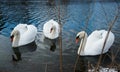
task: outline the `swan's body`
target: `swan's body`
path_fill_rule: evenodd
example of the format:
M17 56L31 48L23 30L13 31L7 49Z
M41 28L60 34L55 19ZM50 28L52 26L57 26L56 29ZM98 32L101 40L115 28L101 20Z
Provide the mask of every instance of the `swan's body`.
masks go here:
M81 41L78 51L78 55L84 55L82 56L87 55L97 55L101 54L102 49L104 44L105 39L108 31L104 30L95 30L97 31L93 31L87 38L87 33L86 33L83 31L78 33L77 36L76 40L78 40L79 37L81 40ZM105 47L103 53L106 53L109 49L113 43L115 38L113 33L110 31L109 35L107 39L107 41L105 45Z
M37 28L36 27L32 25L22 24L18 24L11 33L11 35L12 47L18 47L24 45L25 45L34 41L35 39L35 37L37 33Z
M60 32L60 28L59 24L55 21L54 20L50 20L44 24L43 29L44 36L50 39L54 39L58 37Z

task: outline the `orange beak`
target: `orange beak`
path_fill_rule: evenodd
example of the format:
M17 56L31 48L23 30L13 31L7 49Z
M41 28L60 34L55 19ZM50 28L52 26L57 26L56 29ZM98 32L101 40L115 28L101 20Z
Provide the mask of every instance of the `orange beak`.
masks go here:
M76 43L78 43L79 39L76 39Z
M76 43L78 43L79 39L79 37L76 37Z

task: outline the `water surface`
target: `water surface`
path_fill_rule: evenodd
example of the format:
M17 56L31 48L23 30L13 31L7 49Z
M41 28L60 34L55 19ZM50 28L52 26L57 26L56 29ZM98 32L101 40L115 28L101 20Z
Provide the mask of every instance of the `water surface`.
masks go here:
M108 30L110 23L114 18L117 13L118 8L119 6L119 2L109 1L102 1L104 2L99 1L93 2L95 1L78 1L80 0L72 1L73 0L67 1L69 0L63 1L61 0L59 4L59 1L52 2L44 1L25 1L21 0L17 1L11 0L13 1L4 0L6 1L0 1L0 71L13 72L59 72L59 39L56 40L57 49L53 52L50 51L51 40L48 39L44 40L44 36L42 32L43 27L44 23L51 19L55 19L58 23L59 19L61 21L62 29L62 41L63 61L63 71L66 72L73 72L73 67L75 63L75 61L77 57L77 50L79 46L80 45L75 43L75 39L77 32L84 30L88 33L88 35L93 31L97 29L103 29ZM31 52L22 52L22 61L17 62L13 62L11 56L13 53L11 46L10 39L9 41L10 34L14 27L19 23L32 24L36 26L38 30L38 35L37 33L36 40L37 48L35 51ZM120 53L119 49L120 39L120 30L119 17L118 19L115 23L112 29L112 31L115 35L115 41L111 48L111 49L108 54L109 56L112 52L115 56L117 53L115 61L120 64ZM77 67L78 70L86 70L85 68L88 62L93 63L93 64L97 63L99 56L94 56L96 57L80 57ZM111 62L111 58L108 57L104 60L103 65L112 63Z

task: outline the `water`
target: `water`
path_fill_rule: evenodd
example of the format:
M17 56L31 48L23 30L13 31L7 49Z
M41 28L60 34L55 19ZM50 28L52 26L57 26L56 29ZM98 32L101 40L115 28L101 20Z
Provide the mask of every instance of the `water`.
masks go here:
M114 17L117 13L119 2L109 1L99 2L101 1L92 2L94 1L78 1L80 0L72 1L73 0L68 1L66 0L66 2L62 1L59 5L58 1L52 2L52 3L45 0L43 1L25 1L21 0L17 1L11 0L13 1L3 0L5 1L0 1L0 71L13 72L59 72L59 40L56 40L57 49L53 52L50 51L51 40L47 39L43 40L44 37L41 31L42 31L44 23L49 20L52 19L59 21L59 14L62 26L62 41L63 61L63 71L66 72L73 72L73 68L75 61L77 57L77 51L79 44L76 44L75 41L76 34L80 31L84 30L89 34L93 31L97 29L103 29L107 30L109 27L110 23L114 18ZM13 62L11 56L13 53L11 46L10 39L9 41L10 34L14 27L20 23L32 24L36 26L38 30L38 33L36 39L37 48L36 50L32 52L28 51L28 52L23 51L22 54L22 61L17 62ZM120 53L119 49L120 39L120 30L119 17L118 19L113 26L112 30L115 35L115 41L108 54L109 56L110 54L109 53L117 54L115 60L119 65L120 61ZM86 70L86 66L88 62L95 64L96 64L99 57L100 56L96 56L94 57L80 57L77 67L77 70ZM103 63L103 65L105 65L111 63L111 59L107 57L106 58Z

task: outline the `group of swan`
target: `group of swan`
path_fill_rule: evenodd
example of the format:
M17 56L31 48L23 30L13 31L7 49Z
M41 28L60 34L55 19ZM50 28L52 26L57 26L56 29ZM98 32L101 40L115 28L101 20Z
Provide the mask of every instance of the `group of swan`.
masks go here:
M87 33L84 31L79 32L76 37L76 41L77 43L80 39L81 40L80 45L78 49L78 55L96 55L101 54L101 53L105 39L108 32L109 31L103 30L97 30L93 31L87 38ZM22 24L18 24L13 30L11 33L11 37L12 47L18 47L24 45L25 45L34 41L35 39L35 37L37 33L37 28L33 25ZM58 37L59 37L60 29L60 27L58 23L52 19L53 20L50 20L44 24L43 28L43 32L44 36L50 39L54 39ZM114 42L114 38L115 38L113 33L111 32L110 31L105 47L103 53L106 53L109 49L113 43Z
M35 37L37 33L37 28L33 25L22 24L18 24L13 30L11 33L11 37L12 47L18 47L24 45L25 45L34 41L35 39ZM58 23L57 22L53 20L50 20L44 24L43 29L44 36L50 39L54 39L58 37L60 32L60 28Z

